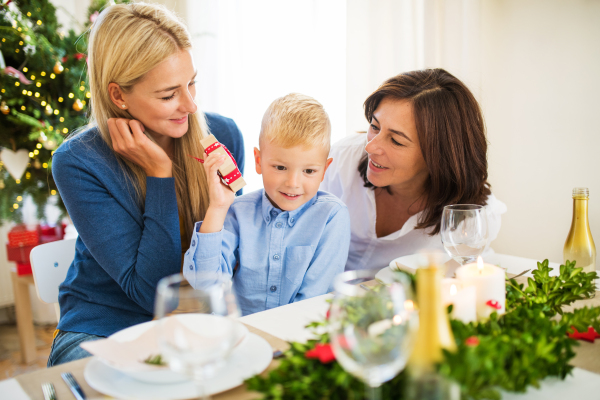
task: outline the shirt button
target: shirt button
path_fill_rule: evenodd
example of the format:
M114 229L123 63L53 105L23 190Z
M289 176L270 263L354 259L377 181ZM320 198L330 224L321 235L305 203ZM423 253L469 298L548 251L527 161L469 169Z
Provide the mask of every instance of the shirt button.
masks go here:
M276 225L277 228L281 228L282 227L282 223L280 222L279 221Z
M294 223L294 218L290 218L290 223Z
M275 292L277 289L278 288L274 285L270 287L270 291L273 292Z
M276 260L278 260L280 258L278 254L276 254L272 257Z
M189 268L191 270L193 270L193 265L190 265Z
M277 212L276 211L272 211L271 214L271 215L275 217L277 214Z
M195 246L196 243L195 238L192 242L192 247Z

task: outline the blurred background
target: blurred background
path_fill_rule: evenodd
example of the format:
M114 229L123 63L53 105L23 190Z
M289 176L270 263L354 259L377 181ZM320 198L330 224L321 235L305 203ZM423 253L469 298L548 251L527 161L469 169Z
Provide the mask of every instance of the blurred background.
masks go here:
M194 40L194 56L198 71L197 100L203 110L216 112L235 120L245 138L247 192L261 187L261 179L254 171L252 148L257 145L261 119L266 108L274 99L291 92L300 92L314 97L324 105L332 121L334 142L353 132L367 130L362 105L366 97L386 79L403 71L439 67L444 68L468 84L482 106L487 125L489 178L494 194L508 206L508 212L503 216L501 234L492 244L495 252L562 263L562 251L572 218L571 188L582 185L590 189L589 217L592 233L600 246L600 127L596 120L600 111L600 1L594 0L163 0L147 0L166 5L186 21ZM57 16L63 30L85 31L91 0L50 0L57 8ZM7 282L10 264L5 261L4 246L0 246L0 281ZM0 293L0 305L10 303L12 294L9 283ZM46 222L55 223L60 214L49 212ZM0 231L4 239L8 228L6 224Z

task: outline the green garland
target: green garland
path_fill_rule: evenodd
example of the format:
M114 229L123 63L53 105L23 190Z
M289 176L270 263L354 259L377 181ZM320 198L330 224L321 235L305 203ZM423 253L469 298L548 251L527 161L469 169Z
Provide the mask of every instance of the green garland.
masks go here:
M513 279L507 281L506 304L506 314L499 316L494 312L487 322L465 324L457 320L450 320L457 347L454 353L444 351L444 360L438 367L439 373L459 383L463 399L501 399L500 390L515 392L525 392L529 386L538 387L541 381L548 377L565 378L574 368L568 363L575 355L574 348L579 344L567 336L572 326L584 332L590 325L600 332L600 307L583 308L570 312L563 312L562 307L593 296L595 289L596 272L584 273L581 268L575 268L575 262L567 262L560 267L560 276L551 277L549 264L547 260L538 264L526 288ZM285 354L278 368L265 375L253 377L246 381L249 390L262 393L264 399L363 399L365 394L364 384L349 374L336 362L323 364L317 359L306 358L305 353L317 345L329 342L328 334L321 334L318 340L311 340L304 344L294 342ZM402 372L395 378L382 386L382 398L402 398L407 377L406 373ZM328 326L326 321L312 323L307 327L320 328Z

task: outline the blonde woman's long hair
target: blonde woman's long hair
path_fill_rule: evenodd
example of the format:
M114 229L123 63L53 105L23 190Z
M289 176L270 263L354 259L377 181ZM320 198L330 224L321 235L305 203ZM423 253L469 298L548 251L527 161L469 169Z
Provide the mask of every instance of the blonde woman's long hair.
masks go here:
M92 26L88 51L88 71L91 95L91 123L97 126L104 141L112 148L112 143L107 122L109 118L133 118L128 112L117 107L110 99L108 88L109 83L114 82L126 93L151 70L166 59L182 50L191 48L190 36L184 24L172 13L163 6L140 3L113 5L105 9ZM205 171L199 163L187 154L202 158L200 140L209 134L204 114L199 110L195 115L189 115L189 125L187 133L179 139L174 139L172 164L178 207L183 233L183 246L189 245L194 223L203 219L208 205L208 189ZM141 167L115 153L116 157L131 170L130 179L139 202L143 208L146 192L146 174Z

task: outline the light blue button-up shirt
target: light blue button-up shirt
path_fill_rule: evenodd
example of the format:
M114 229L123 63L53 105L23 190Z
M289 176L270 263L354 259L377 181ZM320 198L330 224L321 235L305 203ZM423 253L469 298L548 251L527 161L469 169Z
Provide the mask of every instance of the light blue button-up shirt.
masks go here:
M196 288L196 274L200 272L219 272L233 276L234 286L243 315L250 314L327 293L332 290L333 278L344 270L348 254L350 238L350 218L346 206L336 197L320 190L310 201L293 211L284 211L273 207L262 189L235 199L229 210L222 231L213 233L199 233L201 222L196 223L191 245L184 258L183 276Z

